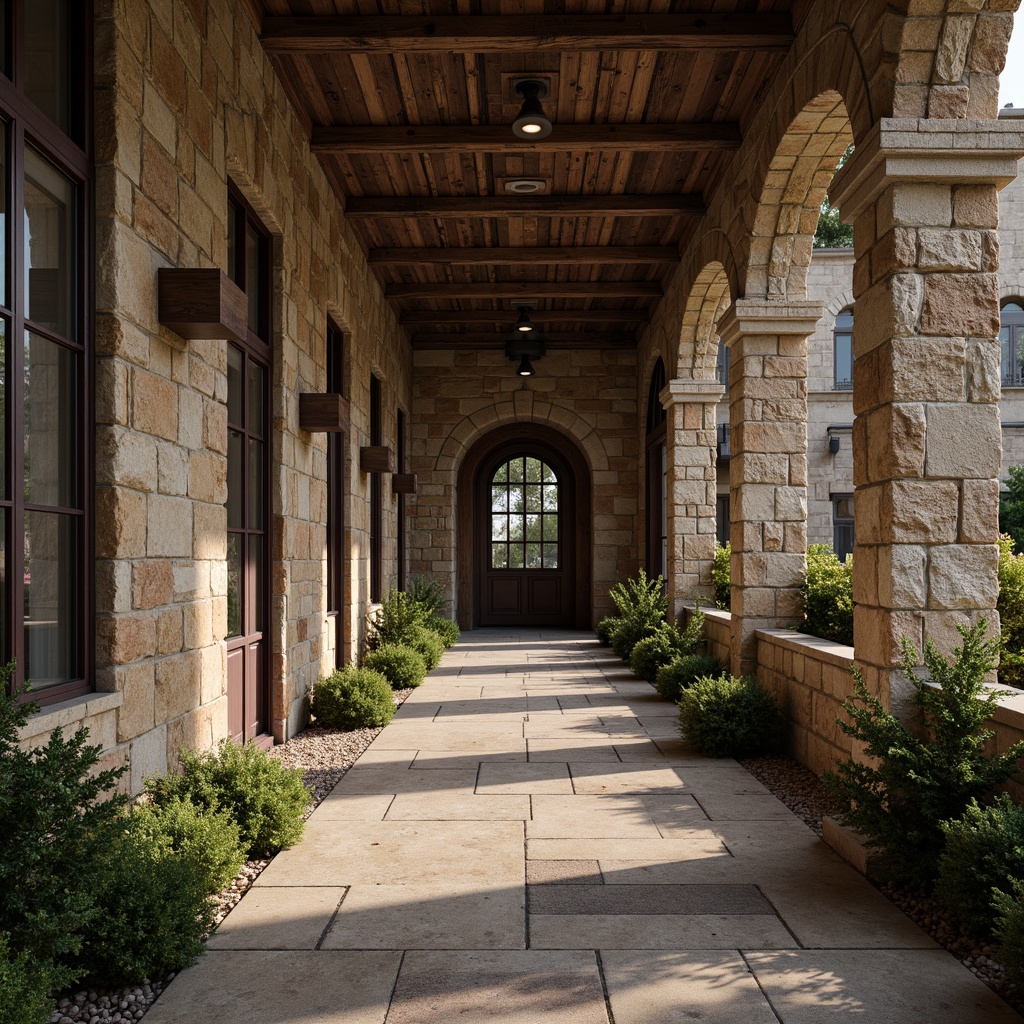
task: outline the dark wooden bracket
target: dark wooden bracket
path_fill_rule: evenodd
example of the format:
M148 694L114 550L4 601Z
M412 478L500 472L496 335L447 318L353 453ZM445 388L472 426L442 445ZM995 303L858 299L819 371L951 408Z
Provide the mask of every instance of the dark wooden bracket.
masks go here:
M417 489L416 475L413 473L397 473L392 476L392 492L395 494L415 494Z
M158 318L160 323L188 340L230 340L241 342L245 341L248 325L248 305L245 293L219 268L159 268L158 273Z
M350 404L341 394L301 393L299 397L299 419L301 429L310 432L348 432L350 421Z
M395 468L393 452L386 446L361 446L360 451L360 470L367 473L394 473Z

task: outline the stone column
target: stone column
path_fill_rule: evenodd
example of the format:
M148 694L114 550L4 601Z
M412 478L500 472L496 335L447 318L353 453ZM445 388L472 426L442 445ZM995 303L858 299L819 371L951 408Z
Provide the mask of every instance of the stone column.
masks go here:
M730 394L731 596L731 671L735 674L753 673L756 667L755 629L791 627L802 615L801 585L805 576L807 495L806 424L807 338L813 333L823 310L819 303L803 301L740 299L725 313L718 327L723 341L731 350Z
M997 190L1015 177L1024 138L1014 122L881 120L835 179L829 196L855 226L854 449L856 550L854 560L855 637L857 658L869 688L896 709L903 702L893 669L900 659L899 640L907 636L919 651L926 636L947 652L960 641L954 627L986 617L996 630L998 479L1001 464L1000 391Z
M706 605L713 601L713 586L710 575L716 540L717 446L717 407L726 389L716 380L677 380L670 380L659 396L668 416L666 440L668 456L667 503L668 534L667 587L670 617L676 621L685 604L701 597Z

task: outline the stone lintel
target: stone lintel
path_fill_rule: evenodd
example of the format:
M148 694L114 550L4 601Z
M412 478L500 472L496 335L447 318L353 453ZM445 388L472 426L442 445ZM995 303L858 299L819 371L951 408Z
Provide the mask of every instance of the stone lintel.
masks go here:
M912 182L939 184L992 184L1001 189L1017 176L1019 158L1024 154L1024 130L1012 121L952 119L908 119L882 118L859 144L844 167L837 172L829 188L830 202L841 210L842 220L850 224L893 182Z
M663 407L667 410L675 405L697 403L705 403L717 405L725 393L725 387L716 380L700 380L674 379L669 381L659 394L659 399Z
M721 342L731 348L742 335L802 336L807 337L813 334L825 308L820 301L799 300L737 299L723 315L718 325Z

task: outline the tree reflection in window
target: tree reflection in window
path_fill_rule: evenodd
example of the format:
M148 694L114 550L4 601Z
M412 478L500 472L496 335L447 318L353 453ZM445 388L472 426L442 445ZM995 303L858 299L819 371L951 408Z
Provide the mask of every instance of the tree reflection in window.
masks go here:
M518 456L501 466L491 480L491 569L557 569L559 565L558 531L559 527L559 484L557 476L547 464L534 457Z

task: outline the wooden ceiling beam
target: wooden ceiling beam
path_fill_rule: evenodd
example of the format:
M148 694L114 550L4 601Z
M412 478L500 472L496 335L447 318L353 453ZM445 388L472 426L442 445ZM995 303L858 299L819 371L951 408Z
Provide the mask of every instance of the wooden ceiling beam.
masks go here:
M405 311L400 314L399 321L400 325L428 325L445 326L459 324L476 324L499 323L510 329L517 315L515 308L497 310L471 310L445 311L425 310ZM648 310L605 310L601 309L579 310L539 310L531 310L531 318L536 324L557 323L649 323Z
M548 298L660 298L664 291L658 282L641 281L535 282L512 282L468 282L390 283L385 285L385 297L392 300L409 299L467 299L485 301L496 299L517 298L525 300Z
M706 209L702 196L673 194L633 195L567 196L560 195L523 196L510 194L505 196L387 197L355 197L347 199L345 215L350 218L420 218L557 217L654 217L701 216Z
M505 334L497 333L490 335L452 335L438 332L434 334L414 335L411 340L412 348L422 350L479 350L488 348L503 351L507 338ZM544 342L546 350L573 349L628 349L636 346L636 337L630 334L599 335L583 333L577 335L545 335Z
M788 50L795 38L789 14L696 14L455 16L313 16L264 18L261 41L268 54L310 55L328 52L361 53L505 53L518 51L607 50L627 51L751 50L780 52Z
M500 154L559 153L575 150L610 152L639 151L670 153L685 152L736 151L742 141L738 125L731 123L684 123L678 124L557 124L549 137L536 141L526 141L515 136L508 125L461 125L313 127L312 150L319 155L344 156L358 154L418 154L429 153L451 155L486 153Z
M367 257L369 265L408 264L442 264L476 266L503 266L557 264L561 265L630 264L668 264L678 262L680 252L673 246L605 246L483 247L386 247L370 249Z

